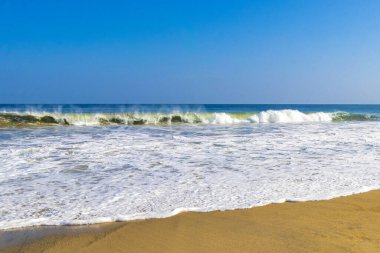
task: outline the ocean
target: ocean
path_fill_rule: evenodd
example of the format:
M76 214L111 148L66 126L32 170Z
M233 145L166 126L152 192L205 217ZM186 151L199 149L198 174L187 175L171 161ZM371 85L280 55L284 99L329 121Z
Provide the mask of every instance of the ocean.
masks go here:
M289 201L322 200L380 188L380 105L235 105L0 105L0 229L6 229L40 225L69 225L166 217L185 211L205 211L245 208Z

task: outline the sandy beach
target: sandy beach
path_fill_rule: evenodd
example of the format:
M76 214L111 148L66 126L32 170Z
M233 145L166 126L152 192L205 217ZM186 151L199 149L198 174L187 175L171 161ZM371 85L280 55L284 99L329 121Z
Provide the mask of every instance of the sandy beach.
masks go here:
M0 253L297 253L380 253L380 1L284 0L226 1L0 1L0 169Z
M9 236L8 240L17 239L18 243L0 251L3 252L131 252L380 252L380 190L324 201L320 201L274 204L248 209L228 211L219 211L204 213L183 213L169 218L113 223L92 226L66 227L52 227L3 232L2 237Z

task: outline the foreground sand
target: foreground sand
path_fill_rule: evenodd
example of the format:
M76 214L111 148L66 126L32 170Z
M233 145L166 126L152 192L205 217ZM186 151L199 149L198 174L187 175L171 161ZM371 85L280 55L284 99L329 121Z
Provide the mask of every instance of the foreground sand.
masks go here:
M2 251L7 252L154 252L289 252L380 252L380 190L326 201L276 204L249 209L229 211L204 213L183 213L170 218L105 224L85 232L70 232L64 231L56 235L51 235L39 240L17 245ZM24 232L21 236L25 236L38 233L38 229Z

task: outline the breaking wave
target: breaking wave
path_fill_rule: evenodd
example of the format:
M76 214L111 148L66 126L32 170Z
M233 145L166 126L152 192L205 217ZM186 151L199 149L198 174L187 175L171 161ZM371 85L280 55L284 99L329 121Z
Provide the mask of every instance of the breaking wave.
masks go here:
M315 122L352 121L374 121L379 120L379 116L370 114L355 114L343 112L320 112L306 113L296 110L285 109L287 110L269 110L256 113L204 113L188 112L156 113L141 113L137 112L133 113L60 113L38 112L0 112L0 127L51 125L66 125L89 126L114 125L159 125L182 124L220 124L261 123L292 123Z

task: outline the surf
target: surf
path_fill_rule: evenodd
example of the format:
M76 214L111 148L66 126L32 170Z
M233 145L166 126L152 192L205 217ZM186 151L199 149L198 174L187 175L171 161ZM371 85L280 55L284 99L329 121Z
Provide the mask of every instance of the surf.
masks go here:
M235 124L250 123L257 124L280 123L297 123L320 122L362 121L374 121L379 120L379 115L363 114L358 114L343 112L320 112L306 113L298 110L286 109L282 110L268 110L255 113L244 112L238 113L214 112L140 112L118 113L61 113L39 112L0 112L0 126L5 127L50 126L48 125L73 126L100 126L123 125L161 125L184 124Z

